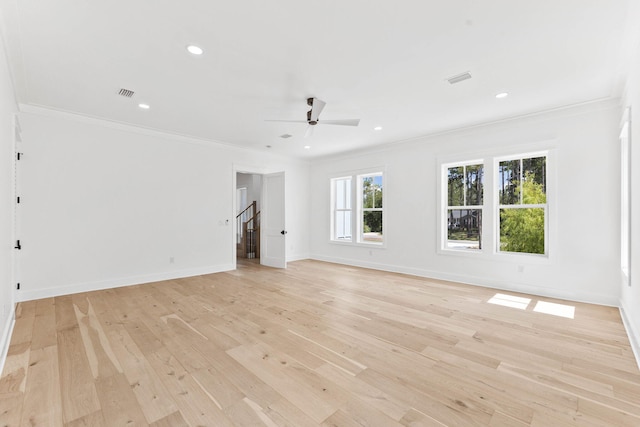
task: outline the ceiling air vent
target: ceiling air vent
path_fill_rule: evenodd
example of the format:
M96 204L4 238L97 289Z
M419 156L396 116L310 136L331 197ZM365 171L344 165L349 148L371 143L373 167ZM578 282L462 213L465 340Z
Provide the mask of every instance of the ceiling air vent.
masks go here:
M122 96L130 98L136 93L134 91L123 88L121 88L118 93L121 97Z
M472 75L468 72L467 72L447 78L448 82L451 84L455 84L468 79L471 79Z
M286 139L291 137L294 135L288 134L284 134L280 136L281 138Z

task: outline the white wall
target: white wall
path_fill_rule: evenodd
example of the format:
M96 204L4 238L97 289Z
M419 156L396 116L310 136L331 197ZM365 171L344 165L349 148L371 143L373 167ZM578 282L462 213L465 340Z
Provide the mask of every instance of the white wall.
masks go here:
M631 282L629 286L622 282L620 304L623 317L640 367L640 224L637 220L640 216L640 54L636 48L627 85L625 98L623 102L624 107L631 106L631 137L632 141L631 156L631 206L632 211L631 250Z
M259 165L272 171L285 171L286 207L292 211L303 205L304 211L287 216L287 259L296 259L308 257L308 196L304 186L308 181L308 164L261 152L238 149L223 145L196 141L75 116L22 106L21 119L25 160L21 165L21 238L23 245L19 260L21 279L20 300L232 269L235 265L233 231L235 212L234 168L236 164Z
M13 259L13 214L14 210L13 187L14 150L13 146L14 134L14 115L17 111L17 106L15 102L15 96L6 57L4 38L0 36L0 335L0 373L3 365L8 347L11 330L14 319L14 285L12 277Z
M317 259L370 267L562 298L613 305L617 305L620 294L618 283L619 257L619 149L617 143L620 109L617 102L600 102L453 132L389 146L383 149L354 153L328 159L312 164L311 191L314 196L311 202L311 256ZM555 189L550 181L549 195L553 194L550 218L551 235L549 259L520 255L457 256L437 252L438 160L445 159L471 160L484 156L527 152L551 148L556 166L548 172L555 175ZM330 200L329 177L336 174L378 166L385 166L385 230L386 248L348 246L330 242Z

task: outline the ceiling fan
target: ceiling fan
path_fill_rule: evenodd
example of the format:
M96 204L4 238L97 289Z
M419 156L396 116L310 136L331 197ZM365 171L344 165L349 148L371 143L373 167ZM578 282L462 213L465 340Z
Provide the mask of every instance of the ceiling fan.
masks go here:
M317 98L311 97L307 99L307 105L312 108L307 113L307 120L265 120L269 121L299 123L307 123L308 126L304 136L306 137L311 135L314 127L319 124L339 125L348 126L358 126L360 119L325 120L320 121L319 116L326 104L325 102Z

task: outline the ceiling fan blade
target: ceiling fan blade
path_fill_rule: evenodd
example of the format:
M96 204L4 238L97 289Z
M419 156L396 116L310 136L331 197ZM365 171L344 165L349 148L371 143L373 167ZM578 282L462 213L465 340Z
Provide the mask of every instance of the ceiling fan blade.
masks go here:
M272 122L280 122L297 123L309 123L305 120L277 120L273 119L275 120L265 120L263 121Z
M304 136L304 138L310 137L313 133L314 126L310 125L309 125L306 130Z
M348 126L358 126L360 121L360 119L344 119L342 120L326 120L318 121L318 124L343 125Z
M325 102L316 98L312 98L312 107L310 120L313 121L318 121L319 116L326 104Z

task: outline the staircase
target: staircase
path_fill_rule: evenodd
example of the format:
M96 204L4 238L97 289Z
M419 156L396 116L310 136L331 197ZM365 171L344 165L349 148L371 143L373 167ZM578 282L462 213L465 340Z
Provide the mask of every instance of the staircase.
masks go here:
M244 258L260 258L260 213L256 208L256 201L255 200L236 216L237 228L237 257Z

